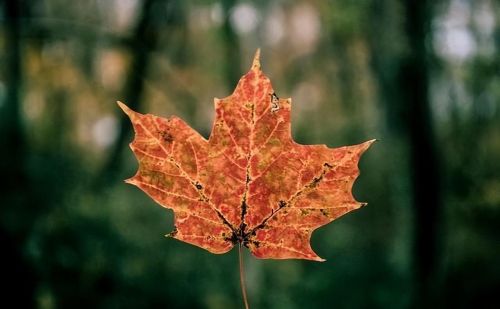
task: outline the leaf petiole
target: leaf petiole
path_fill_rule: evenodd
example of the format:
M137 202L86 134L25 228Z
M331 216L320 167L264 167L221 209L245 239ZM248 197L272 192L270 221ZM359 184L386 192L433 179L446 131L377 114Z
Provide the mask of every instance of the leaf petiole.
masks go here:
M243 298L244 306L245 304L245 309L249 309L249 305L248 303L246 290L244 268L243 261L242 244L243 243L239 242L238 249L239 263L240 283Z

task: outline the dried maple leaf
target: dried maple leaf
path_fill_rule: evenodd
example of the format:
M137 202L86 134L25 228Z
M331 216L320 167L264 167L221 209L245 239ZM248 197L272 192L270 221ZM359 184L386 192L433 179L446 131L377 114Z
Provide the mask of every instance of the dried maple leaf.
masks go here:
M125 181L137 186L164 207L172 209L175 215L175 229L169 236L218 254L227 252L236 244L244 244L256 257L277 259L296 258L323 261L310 247L310 238L313 230L363 205L354 199L351 190L359 171L357 166L361 154L369 147L373 140L357 145L330 149L324 145L299 145L291 139L290 124L291 99L280 99L275 95L269 79L261 72L258 51L249 72L241 78L233 94L223 99L215 99L216 118L209 139L205 139L182 120L174 116L167 119L138 113L119 102L120 106L131 119L136 135L130 146L139 161L138 174Z

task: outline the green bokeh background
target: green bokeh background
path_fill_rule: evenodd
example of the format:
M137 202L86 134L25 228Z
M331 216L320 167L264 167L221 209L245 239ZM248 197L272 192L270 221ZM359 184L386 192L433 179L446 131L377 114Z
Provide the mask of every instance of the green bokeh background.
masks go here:
M442 307L467 308L494 304L500 281L500 6L493 0L406 1L386 0L346 1L208 1L116 0L73 1L53 0L5 0L0 2L0 213L2 303L15 303L15 308L242 308L236 250L217 256L193 246L163 237L173 229L173 213L160 207L138 189L122 182L136 171L137 163L127 145L132 139L131 125L114 103L119 100L144 113L180 116L207 138L214 115L212 98L229 96L241 75L249 68L255 50L260 47L262 66L280 97L292 97L293 136L299 143L338 146L379 139L360 161L361 175L354 187L355 197L370 204L314 232L311 245L326 262L258 260L245 251L248 292L252 308L423 308Z

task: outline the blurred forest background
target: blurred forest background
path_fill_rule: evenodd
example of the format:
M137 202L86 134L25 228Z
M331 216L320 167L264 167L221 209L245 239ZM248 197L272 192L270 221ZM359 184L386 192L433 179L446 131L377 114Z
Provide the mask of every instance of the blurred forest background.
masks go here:
M358 143L373 138L381 140L362 157L361 173L354 189L356 197L370 205L314 232L312 246L328 262L258 260L245 253L249 301L254 308L349 308L476 307L483 303L497 304L500 280L500 4L494 0L404 1L388 0L282 1L53 0L4 0L0 2L0 185L1 302L20 308L242 308L236 250L220 256L162 236L172 230L172 212L164 210L136 188L122 183L136 171L137 163L127 145L132 139L131 125L114 103L119 99L140 112L180 116L207 138L214 115L212 98L229 96L241 75L249 69L255 49L262 48L262 66L280 97L293 97L293 137L302 144L326 143L329 147Z

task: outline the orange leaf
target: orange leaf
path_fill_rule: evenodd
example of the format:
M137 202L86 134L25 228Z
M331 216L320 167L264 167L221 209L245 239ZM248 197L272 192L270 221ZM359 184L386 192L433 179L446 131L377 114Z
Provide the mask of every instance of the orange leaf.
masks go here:
M209 139L205 139L182 120L174 116L167 119L148 114L144 115L131 110L122 103L118 103L131 120L136 133L134 141L130 145L139 162L138 174L126 181L137 186L162 206L172 209L175 215L175 229L169 236L205 249L213 253L225 253L238 243L245 245L256 257L280 259L293 258L323 261L310 247L310 238L313 230L365 204L354 200L351 190L359 171L357 166L360 156L374 140L357 145L330 149L324 145L300 145L292 140L290 128L291 99L281 99L276 96L269 79L262 73L257 50L251 70L241 78L233 94L223 99L215 99L216 116Z

